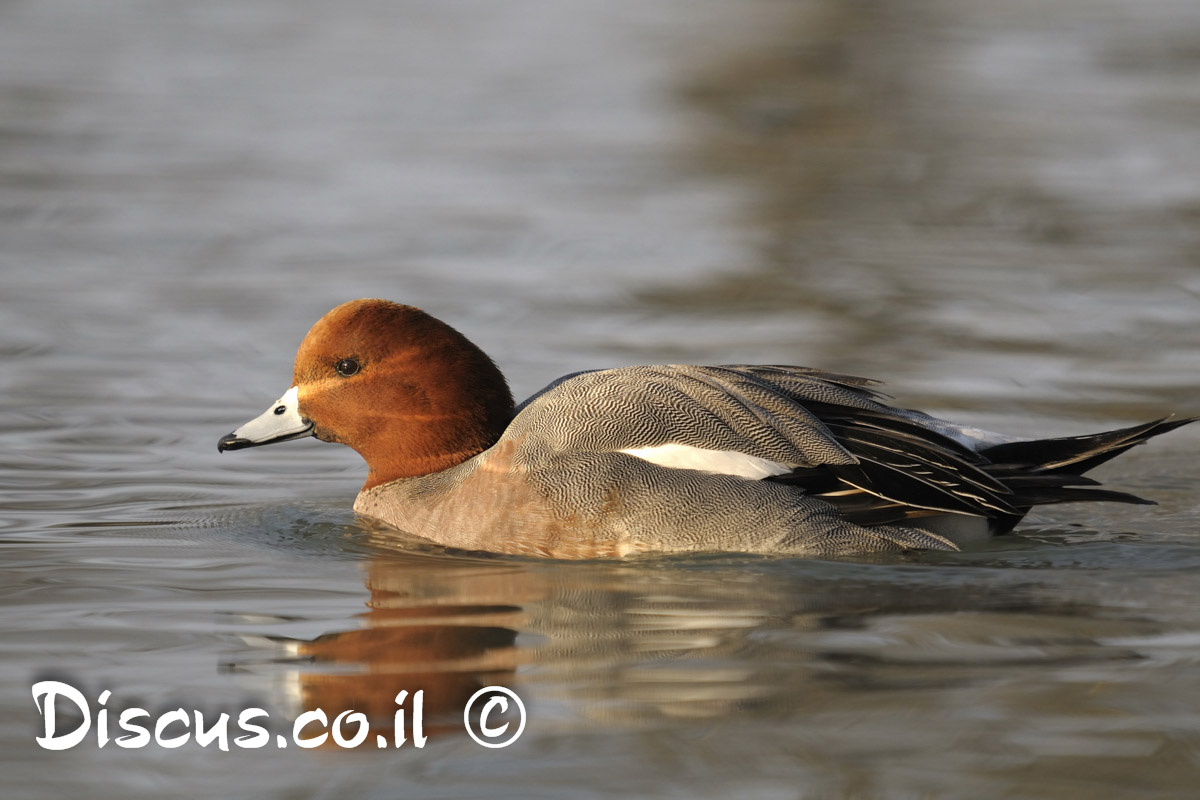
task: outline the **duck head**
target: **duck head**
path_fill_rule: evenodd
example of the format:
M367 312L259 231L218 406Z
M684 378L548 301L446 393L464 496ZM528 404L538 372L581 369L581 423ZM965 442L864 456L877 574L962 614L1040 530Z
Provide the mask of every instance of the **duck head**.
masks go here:
M292 386L267 411L219 440L218 451L242 449L307 437L346 444L363 456L370 469L364 489L397 479L438 472L469 459L495 443L514 416L513 399L503 375L489 357L457 331L419 309L378 299L360 299L335 307L315 324L298 348Z

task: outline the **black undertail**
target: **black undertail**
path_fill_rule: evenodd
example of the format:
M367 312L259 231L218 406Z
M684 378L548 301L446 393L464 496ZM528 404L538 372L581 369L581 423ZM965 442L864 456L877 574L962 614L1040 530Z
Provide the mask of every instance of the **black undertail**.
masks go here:
M974 450L955 439L927 427L903 411L859 409L809 402L804 406L822 421L838 441L859 460L856 464L802 468L769 480L791 484L836 506L849 520L862 525L901 524L914 518L949 513L988 517L993 533L1008 533L1033 506L1068 502L1093 501L1153 504L1137 495L1102 488L1084 473L1139 444L1192 422L1195 418L1161 419L1132 427L1081 436L1010 442Z

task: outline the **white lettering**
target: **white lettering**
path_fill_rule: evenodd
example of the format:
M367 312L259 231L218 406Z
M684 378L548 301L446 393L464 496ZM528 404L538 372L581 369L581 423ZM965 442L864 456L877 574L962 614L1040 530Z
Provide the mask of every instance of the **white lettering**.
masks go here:
M307 749L318 747L324 744L328 737L328 733L324 732L315 737L301 738L300 734L305 726L312 722L319 721L324 727L328 729L328 718L324 711L320 709L305 712L298 716L293 726L293 739L299 747Z
M240 712L238 719L238 727L250 734L237 737L233 740L240 748L255 749L266 746L270 740L269 732L259 725L249 724L249 720L269 716L265 710L257 708L251 708Z
M413 722L413 739L414 745L418 748L424 748L428 737L423 733L423 690L417 690L414 695Z
M502 725L495 727L489 726L487 721L491 714L494 707L499 706L501 714L506 713L509 705L507 699L501 695L496 695L489 699L480 713L480 730L483 735L489 738L498 739L507 729L510 723L506 722Z
M101 708L98 713L97 718L97 731L98 745L101 749L109 742L108 727L108 709ZM111 690L104 690L98 698L98 704L102 706L106 704L111 695Z
M212 727L207 730L204 729L203 714L199 711L194 711L195 723L195 734L196 742L202 747L207 747L214 739L218 741L218 749L224 752L228 752L228 721L230 716L226 713L222 713Z
M151 741L150 729L134 724L130 724L131 720L137 717L150 717L149 713L145 709L137 708L129 708L121 712L118 721L119 727L131 735L120 736L114 740L117 745L123 748L131 748L135 749L143 747Z
M155 725L155 741L159 746L170 749L177 748L189 741L191 734L190 730L181 735L167 738L163 735L166 728L174 722L178 722L187 728L189 724L189 716L183 708L178 709L168 712L159 717Z
M405 733L405 711L402 706L406 699L408 694L407 690L402 690L395 696L394 700L399 707L394 715L394 746L398 748L404 745L407 741Z
M365 715L360 712L355 712L348 710L342 712L335 718L332 731L334 742L339 746L345 748L354 748L361 744L369 734L369 724ZM342 735L341 726L344 719L348 719L357 725L357 729L353 738L348 740Z
M41 747L50 750L65 750L75 746L87 735L91 725L90 709L86 700L81 692L68 684L57 681L39 681L32 686L32 695L39 710L43 715L43 724L44 736L34 738ZM68 733L56 735L56 700L60 695L72 702L83 715L83 721L76 729Z

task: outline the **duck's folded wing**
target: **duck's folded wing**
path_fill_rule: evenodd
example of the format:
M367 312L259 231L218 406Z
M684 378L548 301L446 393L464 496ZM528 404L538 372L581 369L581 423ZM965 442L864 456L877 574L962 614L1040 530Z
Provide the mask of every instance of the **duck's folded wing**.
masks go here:
M884 405L872 387L875 381L799 367L670 365L632 367L578 374L558 382L527 402L517 422L541 446L557 452L622 452L666 466L692 468L788 482L811 494L860 492L891 506L940 512L975 514L1017 513L1004 498L1011 490L981 468L986 462L972 448L924 424L924 415Z
M656 448L689 448L699 451L737 453L779 466L782 473L795 468L831 464L853 464L857 461L821 420L804 406L806 401L819 399L830 404L865 408L878 406L866 390L814 371L788 372L787 386L768 375L755 375L753 367L669 365L631 367L582 373L552 385L526 403L515 423L534 435L540 444L559 452L651 451Z

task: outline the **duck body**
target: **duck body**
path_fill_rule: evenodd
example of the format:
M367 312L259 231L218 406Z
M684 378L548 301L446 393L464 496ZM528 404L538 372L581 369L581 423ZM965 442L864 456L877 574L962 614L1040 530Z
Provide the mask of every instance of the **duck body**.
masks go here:
M632 553L717 551L832 556L910 549L956 549L965 542L1009 531L1033 505L1080 500L1146 501L1128 494L1100 489L1081 473L1135 445L1192 420L1161 420L1126 429L1066 439L1022 440L963 426L886 404L870 380L793 366L639 366L579 373L558 380L515 408L503 376L487 356L455 330L415 308L378 300L358 300L335 308L309 332L297 356L293 386L270 410L220 440L219 449L238 449L308 436L346 443L365 456L371 473L354 505L355 511L451 548L562 558L621 557Z

